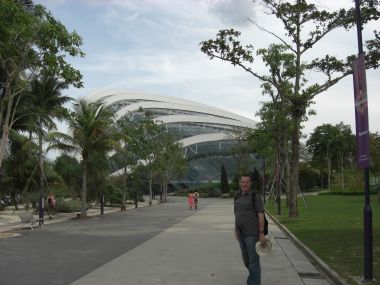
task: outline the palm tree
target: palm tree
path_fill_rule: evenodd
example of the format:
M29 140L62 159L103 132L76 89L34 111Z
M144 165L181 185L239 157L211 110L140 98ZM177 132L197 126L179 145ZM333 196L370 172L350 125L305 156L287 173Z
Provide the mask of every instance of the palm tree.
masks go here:
M44 198L44 191L43 191L45 175L43 169L44 160L43 147L43 142L46 135L45 129L49 131L56 129L56 125L54 121L55 118L61 120L65 111L64 104L73 99L67 96L62 95L62 91L69 86L64 82L44 71L40 76L35 78L32 80L30 90L25 99L31 105L29 106L31 113L29 120L35 121L35 128L30 130L32 132L36 132L38 137L38 144L39 148L38 153L38 160L40 172L39 185L40 200L39 205L39 214L40 218L43 218L43 211L42 202Z
M67 134L56 132L50 134L51 142L50 148L58 149L71 152L76 152L81 156L82 174L81 201L81 217L87 217L87 201L86 197L87 193L87 181L88 165L90 157L97 153L104 153L114 148L117 144L113 138L114 134L113 129L113 114L110 109L106 107L100 102L90 103L83 99L80 99L74 105L74 109L67 118L68 123L71 134Z
M16 210L18 210L18 200L15 196L19 195L22 197L28 186L32 184L36 185L37 179L34 174L35 172L36 158L31 155L32 151L37 149L37 145L31 140L13 130L10 130L9 139L9 154L4 161L3 165L6 174L1 181L1 186L3 193L10 194Z

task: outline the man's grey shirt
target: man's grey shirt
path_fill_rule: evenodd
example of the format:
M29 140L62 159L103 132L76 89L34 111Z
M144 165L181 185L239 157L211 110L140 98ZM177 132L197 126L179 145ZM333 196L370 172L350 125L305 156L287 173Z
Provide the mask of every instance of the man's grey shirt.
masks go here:
M255 208L252 200L252 192L247 192L249 193L240 194L237 198L234 203L235 224L235 228L239 233L243 233L245 235L258 235L259 229L258 218L257 213L264 213L264 208L263 201L261 195L255 193Z

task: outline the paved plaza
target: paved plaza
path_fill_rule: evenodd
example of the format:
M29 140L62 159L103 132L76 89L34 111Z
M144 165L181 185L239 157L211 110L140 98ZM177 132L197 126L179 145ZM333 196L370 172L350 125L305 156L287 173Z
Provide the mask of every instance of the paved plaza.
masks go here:
M62 284L85 285L122 284L137 285L141 284L190 285L212 284L225 285L246 285L247 271L243 265L238 244L233 235L234 221L232 199L202 199L199 210L188 210L185 198L171 197L169 203L143 207L125 212L119 211L83 220L62 220L34 230L26 229L11 231L22 235L15 237L0 239L1 262L0 267L0 284L5 285ZM287 235L270 219L269 229L274 238L274 248L270 257L261 258L262 270L262 284L301 285L318 285L333 284L306 257Z

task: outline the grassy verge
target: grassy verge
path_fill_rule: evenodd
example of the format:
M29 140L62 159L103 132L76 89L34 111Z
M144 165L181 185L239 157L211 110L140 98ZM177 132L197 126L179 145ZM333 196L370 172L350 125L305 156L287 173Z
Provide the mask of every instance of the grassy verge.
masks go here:
M268 202L268 210L284 225L306 245L323 260L351 284L355 284L353 277L362 276L364 272L363 231L363 218L364 196L309 196L305 198L309 206L307 209L303 200L299 199L299 218L291 219L287 218L287 209L283 206L281 216L276 215L277 211L276 205ZM373 232L373 273L376 282L371 284L380 285L380 203L376 202L376 197L372 195L371 200Z

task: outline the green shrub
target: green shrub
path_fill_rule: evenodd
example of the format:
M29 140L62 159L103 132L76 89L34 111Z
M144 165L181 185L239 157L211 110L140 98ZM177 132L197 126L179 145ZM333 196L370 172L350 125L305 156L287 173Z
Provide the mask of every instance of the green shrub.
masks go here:
M237 189L231 189L229 192L229 197L235 197L235 196L237 193L238 192Z
M211 198L212 197L220 197L221 195L221 193L219 191L215 190L211 190L207 192L207 196Z
M173 193L174 196L187 197L188 196L188 192L186 191L177 191Z
M332 191L319 193L318 195L338 195L349 196L353 196L364 195L364 190L360 191L358 190L350 191L334 190ZM378 193L374 190L370 189L370 194L375 194Z
M196 191L197 192L200 194L200 197L205 197L203 198L210 197L219 197L221 194L221 187L220 183L210 183L206 184L202 184L192 187L190 190L194 192Z
M220 185L221 191L224 195L225 194L229 192L229 186L227 173L225 168L223 164L222 166L221 169L221 178Z
M299 184L303 192L311 192L314 190L318 180L319 176L318 172L314 169L310 167L309 167L305 164L300 164L299 177Z
M77 212L81 210L81 201L79 200L65 200L62 198L58 198L57 200L56 198L56 203L55 212L64 213L70 213Z
M370 190L376 192L376 193L380 191L380 183L378 183L370 186Z

